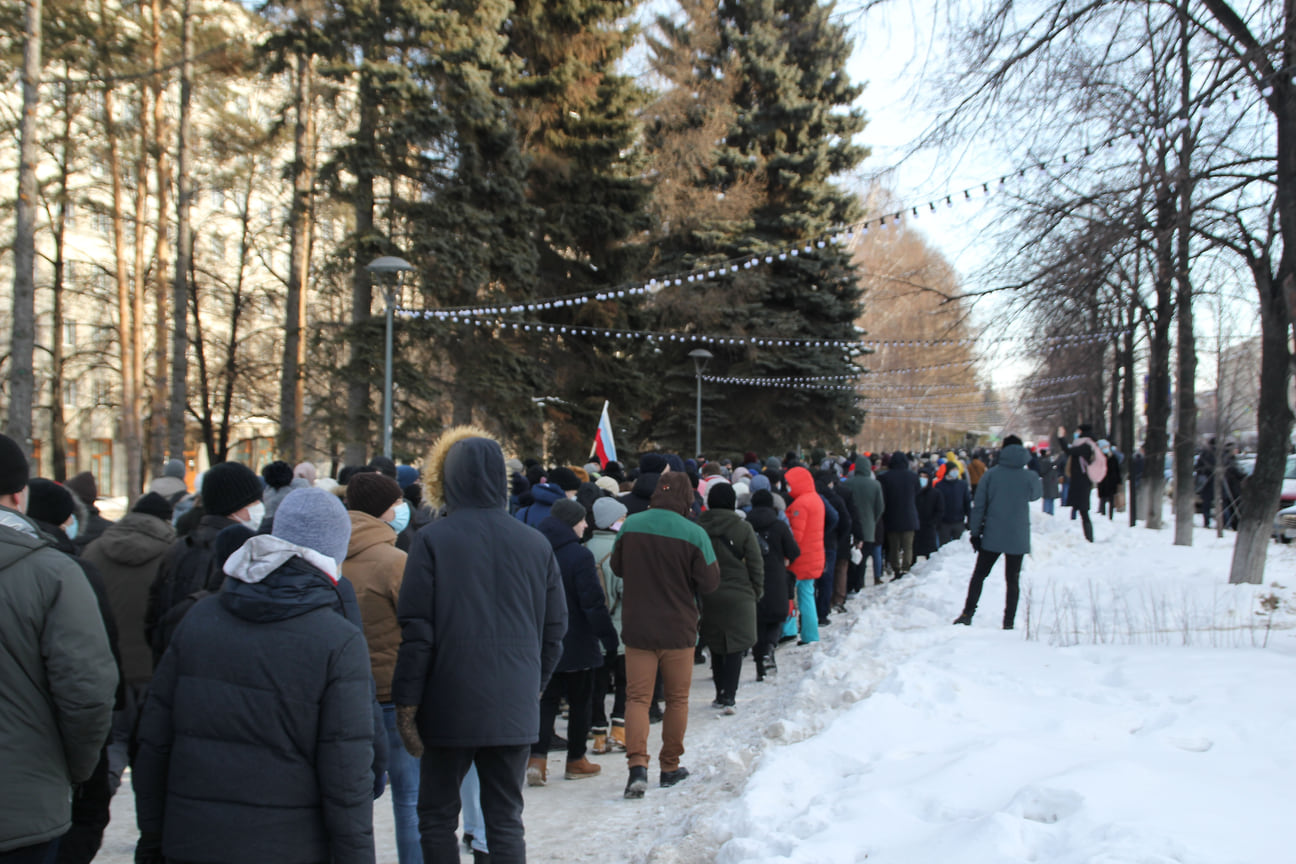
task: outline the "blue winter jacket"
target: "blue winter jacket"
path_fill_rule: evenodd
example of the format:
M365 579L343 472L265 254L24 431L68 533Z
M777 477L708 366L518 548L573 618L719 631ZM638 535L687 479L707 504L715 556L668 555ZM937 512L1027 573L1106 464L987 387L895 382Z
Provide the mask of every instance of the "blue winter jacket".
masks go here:
M619 641L596 570L596 563L592 553L579 543L580 539L571 528L557 518L549 516L540 524L539 529L552 546L561 571L568 614L568 627L563 639L563 650L555 672L565 672L602 667L604 660L603 651L616 652Z
M519 508L514 515L519 520L533 527L538 527L543 520L549 515L552 504L566 496L566 492L559 486L553 483L541 483L531 487L531 491L533 502L529 505Z
M162 850L168 859L195 862L251 861L302 862L372 862L373 741L372 678L363 631L344 617L339 592L329 577L300 558L293 558L257 584L227 579L220 594L202 599L184 617L154 675L141 721L139 754L132 770L139 830L162 833Z

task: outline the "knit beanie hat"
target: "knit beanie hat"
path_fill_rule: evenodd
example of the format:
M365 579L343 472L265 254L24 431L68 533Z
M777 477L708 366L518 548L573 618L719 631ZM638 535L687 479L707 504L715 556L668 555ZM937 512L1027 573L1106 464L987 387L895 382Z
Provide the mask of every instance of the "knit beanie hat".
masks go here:
M750 486L745 482L739 482L732 485L736 498L737 507L742 508L750 506L751 492Z
M150 492L140 498L132 508L131 512L149 515L170 523L173 517L173 507L166 498L155 492Z
M75 503L71 492L56 482L43 478L32 478L28 484L28 497L27 515L34 519L54 525L62 525L75 511Z
M26 457L21 448L14 439L0 433L0 495L8 495L20 492L27 486L29 475L29 467Z
M322 489L313 487L292 490L284 499L276 512L272 535L294 544L315 550L341 564L346 559L351 533L351 521L346 509L336 495Z
M521 461L515 458L510 458L505 461L506 468L510 474L524 474L525 467Z
M66 481L64 485L71 491L88 507L93 506L98 497L97 484L92 472L86 471L78 474Z
M301 478L306 480L313 486L317 478L317 470L315 465L310 462L302 462L294 467L293 474L294 478Z
M586 515L586 508L573 499L564 498L554 502L550 510L550 514L568 526L573 527L582 521Z
M289 486L294 478L293 468L285 461L278 460L267 464L262 468L261 475L265 479L267 486L273 489L280 489Z
M771 481L768 476L761 474L755 474L750 477L748 481L749 486L752 491L753 495L759 490L771 490Z
M613 498L604 497L597 500L593 506L593 516L596 528L607 530L619 520L625 518L627 511L625 505Z
M362 512L374 517L381 517L385 512L402 498L402 491L397 481L381 473L370 472L358 474L351 478L346 488L346 504L349 509Z
M772 492L768 489L761 489L752 493L751 498L751 504L753 508L762 507L774 507L774 497Z
M619 494L619 484L614 478L605 475L600 477L595 481L595 485L608 494L615 496Z
M211 467L205 474L202 489L202 497L205 513L220 516L227 516L261 499L263 494L261 479L243 464L236 462L223 462Z
M556 484L565 492L572 491L579 489L581 481L575 473L569 468L563 466L559 466L548 472L548 478L549 482Z
M686 473L686 468L682 457L674 453L668 453L663 456L671 471Z
M402 490L419 481L419 473L418 469L410 465L398 465L396 471L396 480L399 486Z
M183 480L185 479L185 464L179 459L170 459L164 465L163 472L163 476L171 477Z
M716 483L708 490L707 505L709 509L718 510L734 510L736 503L736 494L732 485L725 483Z
M766 469L781 470L782 466L781 460L778 457L772 456L767 458L766 463Z

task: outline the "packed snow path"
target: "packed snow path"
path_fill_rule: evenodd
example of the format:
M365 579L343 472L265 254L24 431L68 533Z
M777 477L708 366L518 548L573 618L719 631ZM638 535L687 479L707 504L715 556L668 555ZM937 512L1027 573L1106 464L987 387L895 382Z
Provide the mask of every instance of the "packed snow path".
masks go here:
M1290 720L1296 715L1296 548L1271 546L1265 586L1228 586L1232 539L1198 528L1194 548L1173 547L1171 528L1156 533L1095 517L1096 544L1087 544L1063 510L1056 518L1034 513L1034 554L1026 559L1016 631L999 630L1003 598L1002 563L988 579L973 628L950 626L961 608L974 556L965 539L951 545L899 582L866 590L825 630L820 645L780 648L778 678L757 684L749 661L739 690L737 716L719 716L708 707L714 695L707 667L695 667L685 758L693 776L672 790L651 787L643 801L622 800L626 771L623 755L592 756L605 770L594 780L563 781L561 753L550 754L548 787L526 789L525 821L531 862L692 862L970 864L1028 861L1247 864L1290 859L1286 830L1296 806L1296 740ZM100 861L129 863L134 840L133 803L126 785L117 797ZM386 797L374 804L378 862L396 862L390 805ZM653 726L651 779L656 779L657 726Z

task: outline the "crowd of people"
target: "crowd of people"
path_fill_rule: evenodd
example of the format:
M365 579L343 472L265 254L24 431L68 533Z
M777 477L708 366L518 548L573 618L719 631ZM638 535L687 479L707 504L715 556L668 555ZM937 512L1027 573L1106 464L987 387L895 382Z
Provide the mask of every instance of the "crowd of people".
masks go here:
M1092 538L1088 501L1096 484L1101 508L1119 504L1103 482L1119 470L1110 447L1083 426L1048 449L1008 436L998 450L743 456L713 460L649 451L631 467L614 462L550 466L509 457L484 430L464 426L443 433L419 469L380 458L327 479L311 463L272 462L258 475L241 463L218 463L190 493L179 461L170 461L124 517L112 523L98 512L94 477L84 473L62 484L31 476L19 445L0 435L0 802L0 862L89 862L99 847L112 799L129 767L139 828L136 862L373 862L373 801L390 795L400 862L459 862L462 842L479 861L524 862L523 788L551 783L549 752L559 752L565 781L598 777L604 767L589 757L625 753L627 800L645 797L650 785L649 728L661 723L656 786L669 789L690 776L683 759L694 668L709 661L718 716L735 715L747 658L759 683L777 675L782 646L813 646L851 598L871 586L908 577L915 561L967 536L978 555L959 624L971 624L986 577L1002 555L1008 585L1003 627L1013 627L1022 557L1030 551L1030 501L1064 499Z

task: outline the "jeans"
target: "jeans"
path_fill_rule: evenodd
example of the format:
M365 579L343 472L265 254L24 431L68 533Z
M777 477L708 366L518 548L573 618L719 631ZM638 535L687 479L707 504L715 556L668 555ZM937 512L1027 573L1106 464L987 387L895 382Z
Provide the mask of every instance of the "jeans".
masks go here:
M389 756L388 767L389 790L394 816L398 858L400 864L422 864L423 857L420 845L418 812L420 760L410 755L405 749L396 727L396 712L394 703L382 704L383 717L388 743Z
M525 864L526 853L523 823L523 789L530 746L526 745L452 748L428 747L420 761L419 826L423 856L429 864L459 864L460 858L457 835L461 805L460 789L471 765L476 765L480 788L480 800L494 864Z
M58 841L57 839L33 845L0 852L0 864L44 864L55 849Z
M800 637L803 642L819 642L818 617L816 610L815 593L816 580L804 580L798 579L796 583L797 604L800 621Z
M1048 515L1053 515L1054 511L1055 499L1051 498L1044 498L1042 506L1043 508L1043 512Z
M871 555L874 567L874 585L882 583L883 561L883 547L881 543L874 542L871 548Z
M975 612L984 582L1001 553L983 549L978 555L969 586L963 614L970 619ZM1003 625L1005 629L1012 629L1019 596L1019 581L1023 558L1023 554L1004 554L1005 562L1005 574L1007 586Z
M464 833L472 837L471 845L474 850L489 854L484 818L480 798L480 783L475 763L469 769L460 787L463 827Z

